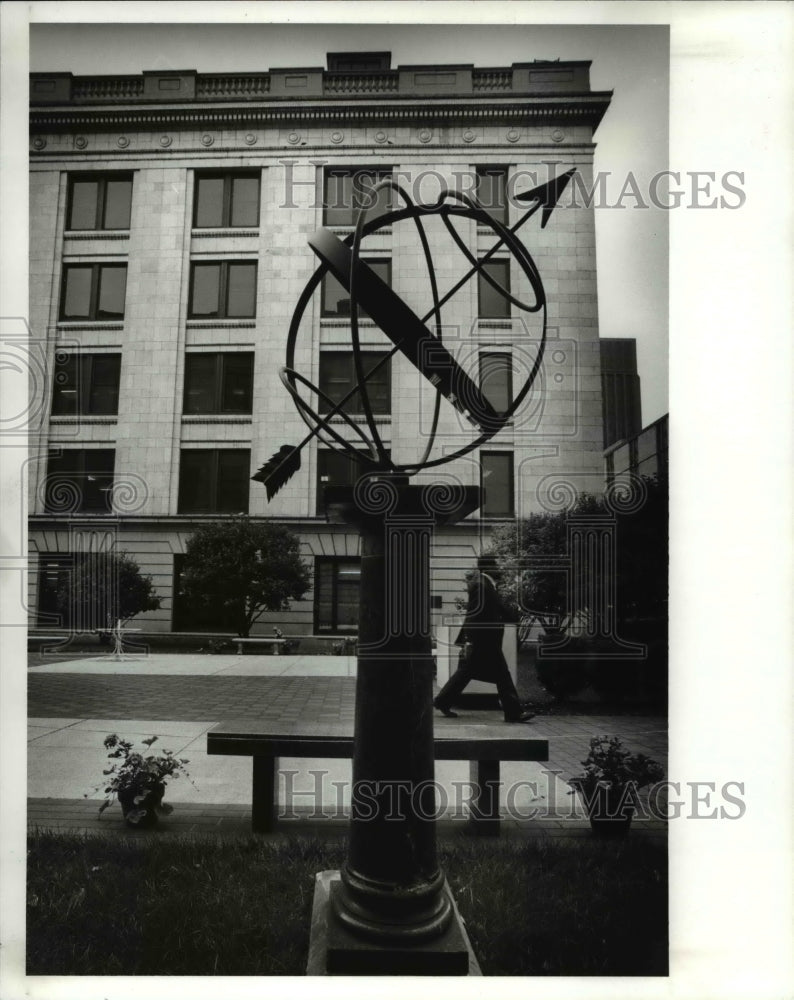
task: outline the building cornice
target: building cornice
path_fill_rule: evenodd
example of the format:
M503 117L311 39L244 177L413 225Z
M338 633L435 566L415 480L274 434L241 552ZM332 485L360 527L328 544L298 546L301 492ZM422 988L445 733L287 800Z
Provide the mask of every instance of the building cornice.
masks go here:
M50 109L32 112L30 118L31 134L79 132L185 130L334 124L360 125L447 124L452 122L530 124L583 124L595 128L608 108L610 94L589 94L576 97L540 98L533 100L439 102L393 101L351 105L296 103L261 106L247 105L193 108L113 108Z
M31 128L33 132L90 131L121 128L143 130L335 123L366 124L499 120L513 122L581 122L595 128L609 105L611 93L590 91L589 62L517 63L510 67L479 69L469 65L401 66L396 69L362 73L337 73L318 68L279 69L261 73L237 74L198 74L195 70L149 71L137 76L80 77L67 73L31 73Z

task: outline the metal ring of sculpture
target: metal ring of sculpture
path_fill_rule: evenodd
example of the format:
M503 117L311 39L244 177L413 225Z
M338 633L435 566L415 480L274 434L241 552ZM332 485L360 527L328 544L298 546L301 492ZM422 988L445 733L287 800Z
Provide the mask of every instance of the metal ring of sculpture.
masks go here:
M291 321L287 340L286 363L279 373L310 433L298 446L283 446L253 478L265 483L270 499L300 466L300 449L314 436L336 452L348 455L363 466L365 473L387 472L408 475L461 458L483 445L510 421L528 395L542 365L547 337L547 308L544 288L535 261L516 233L532 214L543 208L541 228L545 225L574 168L515 199L534 203L511 229L492 217L474 198L443 188L434 203L415 204L404 189L390 178L371 187L371 204L358 210L354 232L341 239L323 227L307 241L320 262L299 296ZM524 313L542 313L542 325L536 357L520 389L506 410L497 413L477 384L466 373L443 344L441 314L444 304L475 275L481 277L503 298ZM351 343L357 383L336 403L294 367L300 325L309 302L327 273L333 275L347 291L350 298ZM436 389L432 425L423 454L415 462L394 463L380 436L366 388L367 381L400 351ZM361 242L366 237L407 220L413 221L423 250L433 302L433 308L421 319L361 258ZM435 267L422 219L437 215L470 266L468 272L440 298ZM441 395L477 427L479 434L469 443L437 458L430 457L437 434ZM524 302L499 283L484 266L503 246L511 253L531 287L534 301ZM368 372L364 371L359 330L359 309L363 309L394 345ZM497 241L480 260L471 253L454 224L459 218L491 229ZM400 196L405 205L368 220L376 196L387 188ZM369 437L344 410L345 404L359 392ZM358 451L353 443L330 425L337 416L366 444L367 452ZM300 384L329 408L323 415L300 394ZM425 325L433 319L434 333Z
M341 240L325 229L319 230L309 243L322 260L301 294L292 317L288 336L286 365L280 373L306 423L330 448L335 446L321 436L328 433L349 454L372 471L391 471L411 474L417 470L444 464L470 453L494 436L513 416L530 391L542 363L547 333L546 299L538 270L528 250L512 231L492 217L467 196L444 190L434 204L414 205L405 191L393 181L386 179L372 188L373 197L386 186L397 190L407 205L366 222L367 208L360 209L355 232ZM441 310L434 264L421 218L438 214L472 268L465 281L480 273L497 292L522 311L533 313L543 310L543 321L537 356L525 382L506 411L498 414L442 345ZM436 397L432 428L424 455L417 462L398 464L390 459L376 426L365 382L399 350L406 354L427 378L442 380L442 366L448 369L451 393L453 403L480 426L480 434L471 442L440 458L428 459L436 437L441 394ZM302 316L317 287L329 271L349 290L350 299L351 337L357 384L323 416L315 412L298 393L298 381L329 403L330 398L295 369L295 350ZM432 335L421 319L359 258L362 238L407 219L414 220L423 247L433 298L433 308L426 319L435 316L436 335ZM453 225L452 218L470 219L493 230L500 243L510 250L530 283L536 299L532 303L523 302L498 283L482 266L489 259L476 260ZM363 369L358 319L360 305L396 346L368 374ZM371 440L366 442L378 458L363 455L329 426L331 418L338 415L364 440L360 426L343 411L344 404L359 391ZM411 339L406 343L405 326ZM437 357L426 356L431 350Z

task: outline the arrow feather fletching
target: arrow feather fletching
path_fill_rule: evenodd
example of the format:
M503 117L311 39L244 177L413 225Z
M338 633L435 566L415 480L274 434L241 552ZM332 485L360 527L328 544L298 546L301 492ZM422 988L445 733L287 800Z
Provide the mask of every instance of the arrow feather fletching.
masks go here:
M268 502L281 488L301 467L300 448L289 445L284 445L250 478L265 484Z

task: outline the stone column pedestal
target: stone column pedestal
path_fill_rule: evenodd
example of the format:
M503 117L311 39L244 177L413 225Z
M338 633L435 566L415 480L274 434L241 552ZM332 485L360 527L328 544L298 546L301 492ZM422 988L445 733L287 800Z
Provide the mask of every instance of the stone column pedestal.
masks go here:
M335 974L467 975L469 965L469 949L436 856L432 683L433 677L430 625L429 553L433 526L463 517L478 507L479 491L476 487L410 486L406 478L386 475L361 479L356 487L327 487L326 504L329 519L356 525L361 534L361 583L354 750L349 854L339 882L331 884L327 929L326 970Z

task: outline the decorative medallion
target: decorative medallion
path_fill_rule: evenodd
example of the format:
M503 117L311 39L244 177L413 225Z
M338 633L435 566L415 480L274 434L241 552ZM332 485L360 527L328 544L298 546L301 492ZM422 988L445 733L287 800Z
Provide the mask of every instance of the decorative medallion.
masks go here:
M554 142L558 143L564 141L565 135L563 131L559 129L554 129L551 133L551 137Z
M162 135L159 141L161 146L165 148L170 147L173 141L171 136L167 135Z
M512 128L507 131L506 136L507 141L514 143L518 141L520 137L520 132L516 129Z
M375 138L376 142L382 144L387 142L388 138L387 133L381 130L375 134Z
M566 360L566 355L564 351L558 350L552 353L552 360L557 364L563 364Z
M75 137L74 144L79 149L83 149L87 147L88 143L87 139L83 135L79 135Z
M419 141L423 143L427 143L431 141L432 137L432 130L425 128L419 130L418 135Z
M129 146L130 141L127 136L122 135L118 137L117 141L117 145L121 148L125 148Z
M288 142L293 145L297 144L301 141L301 137L300 133L292 131L288 136Z
M208 147L212 145L215 141L213 136L209 134L205 134L201 136L201 142L204 146Z
M464 142L469 143L473 142L476 138L476 134L470 129L465 129L462 136Z
M331 135L331 141L335 144L341 144L344 140L344 133L340 131L334 131Z
M562 373L556 373L554 376L554 381L557 383L562 383L564 379L564 377Z
M257 136L252 133L247 133L244 138L245 143L248 145L254 145L257 141Z
M37 150L41 150L45 148L47 144L47 141L44 137L38 136L33 139L32 144L33 148Z

